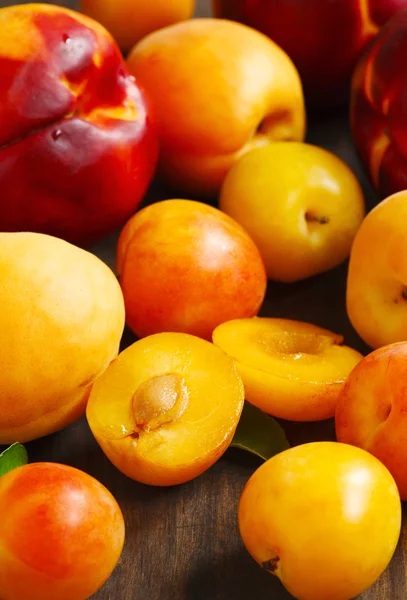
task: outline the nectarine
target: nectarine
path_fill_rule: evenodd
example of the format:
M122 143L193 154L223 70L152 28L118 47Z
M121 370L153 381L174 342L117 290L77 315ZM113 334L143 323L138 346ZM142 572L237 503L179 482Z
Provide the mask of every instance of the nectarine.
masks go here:
M100 24L74 11L47 4L24 4L0 9L0 71L1 75L0 98L0 231L33 231L55 235L78 244L90 244L123 225L140 203L155 171L158 151L157 136L152 122L151 111L144 93L129 74L118 47L108 32Z
M288 56L274 43L258 32L243 25L219 19L194 19L151 34L134 47L127 60L129 70L146 89L154 102L161 144L160 173L172 186L189 194L208 196L217 194L226 173L235 160L250 148L266 144L271 140L302 140L305 132L305 115L301 83L297 72Z
M208 342L189 335L177 333L162 333L140 340L122 352L93 386L87 409L87 419L96 439L107 456L124 474L143 483L160 486L181 484L199 475L217 461L230 444L242 411L244 399L243 385L233 360L222 351Z
M117 354L124 325L124 301L119 285L112 271L97 257L62 240L41 234L29 233L0 233L0 365L0 444L26 441L46 435L64 427L83 415L91 384L102 373Z
M407 0L217 0L213 0L216 15L237 20L255 28L266 34L284 49L293 60L299 70L308 100L312 105L321 107L334 106L347 101L352 73L359 56L378 33L381 27L396 13L407 7Z

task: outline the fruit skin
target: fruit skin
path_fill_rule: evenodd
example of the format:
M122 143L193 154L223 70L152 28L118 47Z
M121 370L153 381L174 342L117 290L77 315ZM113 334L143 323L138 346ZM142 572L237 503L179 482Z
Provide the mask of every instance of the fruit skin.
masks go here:
M266 144L271 140L303 140L305 133L305 113L301 83L297 72L290 59L278 46L259 33L240 24L216 19L194 19L151 34L134 47L127 60L129 70L148 91L155 105L161 149L159 170L162 177L179 191L196 196L213 196L217 194L226 173L235 160L250 148Z
M406 104L407 78L404 71L405 57L407 50L407 11L403 11L398 14L385 26L359 64L355 72L352 84L351 126L354 143L369 173L372 182L382 198L407 188L407 160L406 127L407 103Z
M245 386L246 399L266 413L283 419L295 421L316 421L333 418L339 394L349 373L363 357L360 353L343 344L343 337L311 324L286 319L268 318L254 318L229 321L217 327L213 333L213 342L234 359Z
M94 384L87 407L87 419L94 436L107 456L115 466L127 476L145 484L157 486L170 486L184 483L200 475L218 460L228 447L233 437L243 408L244 398L243 384L233 360L222 351L208 342L190 335L177 333L163 333L144 338L123 351ZM168 378L177 379L175 388L169 387ZM144 392L142 407L140 403L140 392Z
M88 245L122 226L140 203L154 172L157 160L157 138L146 96L128 73L118 48L108 32L97 23L78 13L52 5L28 4L0 9L0 28L4 33L0 46L0 69L2 76L0 95L0 186L3 192L0 207L0 227L2 231L35 231L54 235L82 245Z
M167 331L188 333L210 340L213 330L221 323L235 318L255 316L259 310L265 295L267 280L264 266L257 248L246 232L229 217L213 207L198 202L186 200L167 200L145 208L132 217L123 230L119 239L117 251L117 268L125 300L127 325L140 337Z
M62 240L41 234L29 233L0 233L0 274L2 283L0 287L0 360L2 367L0 374L0 444L29 441L61 429L83 415L91 384L102 373L117 354L124 325L124 303L120 287L112 271L97 257Z
M407 217L407 192L403 191L390 197L378 204L366 217L357 234L352 247L347 282L347 310L350 321L362 339L371 347L375 348L407 339L407 243L404 227Z
M135 44L151 32L184 20L191 18L195 7L195 0L156 0L147 1L143 0L80 0L81 11L102 24L108 29L124 52L128 52Z
M407 477L405 466L407 459L407 422L406 418L407 406L407 386L406 382L407 366L407 343L401 342L382 347L368 355L351 373L340 395L336 412L336 433L339 441L361 447L374 455L387 467L394 477L403 500L407 500Z
M285 282L294 282L328 270L342 263L349 255L352 242L365 214L364 197L360 184L348 166L332 153L312 145L292 142L276 143L250 151L234 164L228 173L222 186L219 207L243 226L257 245L264 261L269 279Z
M396 548L401 526L401 505L395 482L385 467L367 452L347 445L330 442L319 442L296 447L279 454L265 463L255 472L244 489L239 506L239 527L246 547L255 560L267 570L277 575L290 593L299 600L350 600L372 585L388 565Z
M2 600L85 600L100 588L111 574L121 555L125 534L124 520L118 504L108 490L90 475L68 466L52 463L34 463L11 471L0 479L0 512L8 517L0 520L0 587Z
M326 107L338 105L347 101L352 73L362 51L374 38L384 24L397 12L407 7L407 0L300 0L239 0L213 0L215 15L236 20L262 31L283 48L293 60L299 70L309 102L316 107Z

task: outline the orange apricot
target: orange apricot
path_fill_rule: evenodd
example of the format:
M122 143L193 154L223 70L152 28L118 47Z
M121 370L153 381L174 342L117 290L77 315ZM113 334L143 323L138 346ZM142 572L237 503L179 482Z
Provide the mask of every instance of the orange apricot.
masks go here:
M237 366L244 383L247 400L265 412L279 418L297 421L316 421L334 417L338 396L351 370L362 359L362 355L349 347L342 345L343 340L341 336L311 324L284 319L262 318L232 320L219 326L213 333L213 340L215 344L236 360Z
M150 33L162 28L191 18L195 7L195 0L89 0L80 0L80 7L83 12L105 26L113 36L123 51L127 52L139 41Z
M124 327L124 307L123 296L114 273L95 255L54 237L33 233L0 233L0 364L0 444L28 441L49 434L65 427L83 415L91 385L117 354Z
M0 600L85 600L99 589L108 578L119 560L124 543L125 527L122 513L115 499L103 485L88 474L68 466L52 463L34 463L16 469L0 477Z
M221 323L235 318L252 317L258 313L266 291L267 279L265 269L257 247L246 232L237 223L217 209L202 203L186 200L167 200L147 207L140 211L127 223L119 239L117 251L117 268L125 301L127 325L140 337L167 331L188 333L210 340L213 330Z
M172 333L161 333L142 339L123 351L94 384L87 407L87 419L94 436L107 456L116 467L126 475L142 483L159 486L166 486L180 484L198 476L216 462L228 447L234 434L243 407L244 393L243 385L233 360L213 344L188 334Z
M384 465L364 450L336 442L318 442L295 447L276 455L261 466L250 479L243 492L239 507L239 527L245 546L254 559L267 571L277 576L292 595L299 600L350 600L371 586L389 564L397 545L401 526L401 502L394 479Z

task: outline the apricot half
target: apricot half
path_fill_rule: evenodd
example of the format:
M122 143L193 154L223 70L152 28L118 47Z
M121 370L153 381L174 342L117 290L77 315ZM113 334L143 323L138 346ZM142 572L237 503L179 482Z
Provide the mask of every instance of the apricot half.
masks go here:
M151 485L164 486L180 484L196 477L212 465L228 447L237 426L244 403L244 388L234 361L221 350L208 342L187 334L173 333L161 333L140 340L122 352L93 386L87 408L87 418L93 434L106 455L116 467L126 475L140 482Z
M213 340L215 344L236 360L238 369L243 379L247 400L267 413L280 418L297 421L315 421L327 419L334 416L338 396L350 372L362 358L361 354L347 346L343 346L343 337L311 324L276 318L255 318L235 320L222 324L214 331Z

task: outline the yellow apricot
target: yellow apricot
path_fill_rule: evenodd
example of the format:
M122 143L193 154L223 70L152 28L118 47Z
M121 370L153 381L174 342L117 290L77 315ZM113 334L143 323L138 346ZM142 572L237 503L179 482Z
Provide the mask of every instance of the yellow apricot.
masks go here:
M180 484L199 475L213 464L228 447L235 431L243 407L244 391L242 382L233 360L213 344L188 334L176 333L161 333L144 338L123 351L93 386L87 408L87 418L93 434L106 455L116 467L129 477L146 484L161 486Z
M342 345L343 337L311 324L285 319L261 318L231 320L219 326L213 333L213 343L234 358L244 383L247 400L265 412L279 418L297 421L316 421L334 417L338 395L342 388L349 373L362 358L361 354L347 346Z
M17 441L24 442L49 434L66 426L83 415L92 383L117 355L124 326L124 302L120 287L114 274L102 261L92 254L55 237L36 233L0 233L0 364L0 445Z
M241 497L239 508L239 527L245 546L254 559L267 571L277 576L292 595L299 600L350 600L372 585L388 565L396 548L401 529L401 503L396 484L386 467L366 451L349 445L332 442L320 442L299 446L280 453L263 464L248 481Z

